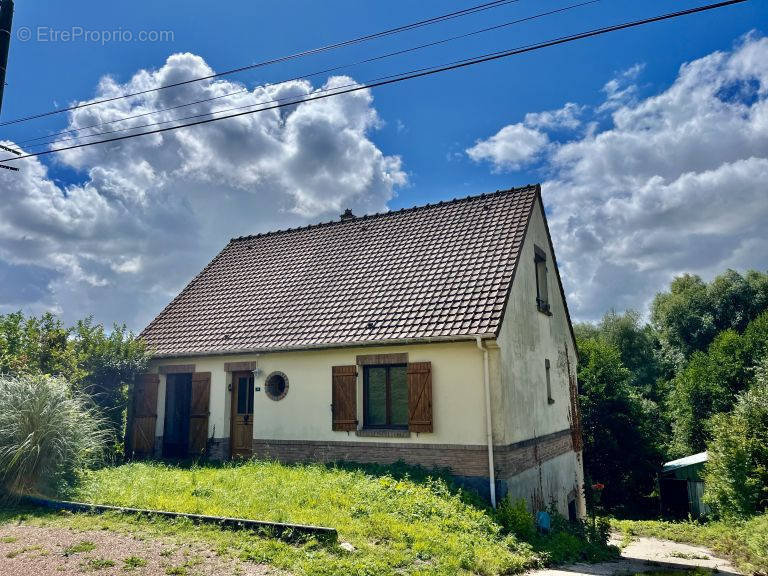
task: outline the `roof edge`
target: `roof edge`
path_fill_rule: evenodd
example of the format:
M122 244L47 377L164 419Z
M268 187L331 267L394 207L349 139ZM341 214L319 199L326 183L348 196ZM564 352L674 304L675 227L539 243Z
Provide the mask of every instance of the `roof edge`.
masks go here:
M197 352L191 351L169 354L152 354L152 360L198 357L223 356L249 354L261 354L332 349L360 347L387 346L401 345L443 343L473 341L479 337L484 340L496 340L496 335L492 333L481 333L479 334L463 334L457 335L399 339L368 340L345 342L336 342L324 344L316 344L301 346L295 346L268 348L247 348L231 350L217 350Z
M500 190L494 192L477 194L434 203L430 203L370 214L361 215L343 220L335 220L291 228L277 230L231 238L229 243L279 235L289 233L309 230L324 227L347 224L359 221L365 221L393 216L399 214L418 211L448 205L490 198L507 194L518 193L531 190L540 190L540 184L528 184L523 186Z

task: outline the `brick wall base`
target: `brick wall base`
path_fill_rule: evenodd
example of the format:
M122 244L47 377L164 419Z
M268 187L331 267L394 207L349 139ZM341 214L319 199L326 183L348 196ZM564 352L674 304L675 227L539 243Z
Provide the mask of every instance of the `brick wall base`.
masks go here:
M488 464L487 447L483 445L461 445L341 441L336 442L274 440L254 439L253 444L253 457L284 462L345 462L391 464L399 461L429 469L447 470L459 479L475 485L478 480L485 479L487 493ZM572 450L571 430L566 430L512 444L494 447L494 459L495 471L498 478L509 478L540 463ZM503 483L498 487L504 491Z
M220 461L228 459L230 456L230 442L229 438L213 438L208 440L208 459L216 461Z

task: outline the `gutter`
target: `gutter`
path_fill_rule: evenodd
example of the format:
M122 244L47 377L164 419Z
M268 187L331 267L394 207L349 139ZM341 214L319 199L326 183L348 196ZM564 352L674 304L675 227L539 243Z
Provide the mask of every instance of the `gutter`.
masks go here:
M478 335L473 334L397 339L365 340L361 341L341 342L267 348L244 348L228 350L202 351L186 351L169 354L153 354L152 359L168 359L251 354L261 354L313 350L358 347L386 346L468 341L474 341L479 338L492 339L496 337L494 333L486 333Z
M488 455L489 483L490 498L492 507L496 510L496 498L495 475L493 445L492 419L490 393L490 381L489 358L488 349L483 345L482 336L476 336L476 344L478 349L482 351L483 355L483 378L485 401L486 425L486 432Z

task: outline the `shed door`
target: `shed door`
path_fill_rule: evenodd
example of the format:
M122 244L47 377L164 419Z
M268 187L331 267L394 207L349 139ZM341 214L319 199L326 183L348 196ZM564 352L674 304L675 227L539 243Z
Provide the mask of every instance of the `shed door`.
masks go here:
M254 379L253 372L233 372L232 377L231 442L231 456L236 457L250 458L252 453L253 433L254 389Z
M208 427L211 377L211 372L197 372L192 375L190 405L189 448L189 452L190 456L202 456L206 454Z
M132 423L130 435L131 439L131 450L134 456L139 457L153 456L156 425L159 376L155 374L144 374L139 376L133 387L132 418Z

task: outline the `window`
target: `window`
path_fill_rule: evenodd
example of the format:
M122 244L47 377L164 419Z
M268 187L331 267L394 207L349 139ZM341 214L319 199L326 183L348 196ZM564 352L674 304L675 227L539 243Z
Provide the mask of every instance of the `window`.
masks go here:
M286 396L288 389L288 380L286 375L281 372L273 372L266 378L265 385L265 390L268 397L274 401L278 401L282 399Z
M369 428L407 428L409 419L407 371L406 365L372 365L364 367L364 427Z
M236 397L237 405L236 409L238 415L254 414L254 379L253 374L244 373L236 376L237 393Z
M546 388L547 392L548 404L554 404L555 401L552 396L551 380L550 373L550 363L549 359L545 359Z
M536 300L538 310L547 314L551 314L548 298L546 254L539 246L534 246L534 255L536 278L537 295Z

